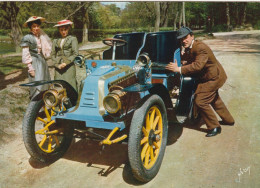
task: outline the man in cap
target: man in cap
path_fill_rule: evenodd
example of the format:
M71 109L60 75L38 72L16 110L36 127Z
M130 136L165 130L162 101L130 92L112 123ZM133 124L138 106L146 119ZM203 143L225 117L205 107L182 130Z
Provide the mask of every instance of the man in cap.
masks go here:
M234 120L232 116L219 96L218 89L223 86L227 78L227 76L223 68L214 55L211 49L204 43L200 41L194 40L194 36L192 30L187 27L181 27L177 32L177 39L180 40L182 46L181 55L182 62L183 66L178 68L177 61L169 63L165 68L174 72L178 72L184 76L192 76L197 78L198 85L195 94L195 98L194 103L198 108L202 117L205 122L208 129L208 134L207 132L206 137L211 137L221 133L221 128L220 124L230 125L234 125ZM223 121L219 122L213 110L213 108Z

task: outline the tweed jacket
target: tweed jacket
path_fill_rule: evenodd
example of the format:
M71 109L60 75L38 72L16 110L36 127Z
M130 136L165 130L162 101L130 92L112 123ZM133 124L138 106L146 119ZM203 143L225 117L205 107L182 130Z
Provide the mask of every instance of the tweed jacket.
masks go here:
M61 49L61 46L60 48L61 38L53 40L52 50L51 54L52 60L55 66L56 67L63 62L67 64L68 64L72 63L75 58L78 54L78 42L76 37L70 35L66 37L63 45ZM61 61L62 59L62 62Z
M185 49L185 53L181 56L181 60L183 60L188 61L186 65L182 66L181 70L181 74L185 76L193 76L197 77L198 82L198 86L196 90L196 93L207 92L215 91L221 87L222 87L225 82L227 78L227 76L222 66L218 61L214 55L211 49L204 43L200 41L195 40L192 46L192 48Z

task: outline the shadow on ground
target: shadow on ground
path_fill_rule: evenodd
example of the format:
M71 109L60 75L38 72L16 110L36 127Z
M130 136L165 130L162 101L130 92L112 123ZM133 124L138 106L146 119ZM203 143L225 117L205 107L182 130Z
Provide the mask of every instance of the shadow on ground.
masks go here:
M98 174L102 176L107 176L118 168L123 168L122 176L125 182L132 185L140 185L145 184L136 180L133 175L131 169L128 159L128 144L111 144L113 145L103 147L99 145L99 141L91 140L87 138L85 139L82 138L77 141L73 143L63 158L69 160L87 164L87 167L99 169ZM183 132L183 128L189 128L205 132L205 130L199 127L204 123L202 122L194 126L188 123L182 125L180 124L169 123L167 146L172 145L178 141L181 136ZM52 163L43 164L36 161L31 158L29 161L33 168L43 168L48 166L52 164ZM99 166L103 164L105 166Z
M7 85L14 84L21 81L24 81L28 76L27 68L25 68L21 70L18 70L9 74L5 75L4 73L0 72L0 90L6 89ZM7 79L5 78L11 75L15 75L9 79Z

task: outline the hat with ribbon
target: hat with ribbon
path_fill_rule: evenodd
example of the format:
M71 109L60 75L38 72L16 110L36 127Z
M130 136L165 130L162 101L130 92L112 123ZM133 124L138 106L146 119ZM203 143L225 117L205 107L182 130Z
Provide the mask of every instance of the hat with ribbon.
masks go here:
M24 23L24 27L28 27L28 23L31 22L38 20L39 20L42 22L40 23L45 22L45 18L36 16L33 16L31 17Z
M186 36L191 33L192 33L192 30L190 28L186 27L181 27L177 32L177 39L180 39Z
M62 20L58 22L54 27L58 27L66 25L71 25L74 23L69 20Z

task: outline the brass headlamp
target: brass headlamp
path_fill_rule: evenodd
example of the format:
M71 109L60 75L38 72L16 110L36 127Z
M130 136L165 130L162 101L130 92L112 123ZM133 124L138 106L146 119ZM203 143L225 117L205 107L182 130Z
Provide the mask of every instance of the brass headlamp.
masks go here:
M123 98L125 95L127 93L120 90L116 89L117 86L119 89L124 89L120 86L118 86L114 85L116 86L111 86L109 89L110 93L105 97L103 101L103 105L107 112L113 114L117 113L118 111L122 109L123 104Z
M62 100L63 100L68 97L67 96L66 90L61 84L57 83L54 83L50 85L49 90L44 93L43 96L43 100L46 106L51 108L54 107L55 107L60 104Z
M136 63L140 66L142 67L146 65L148 65L148 64L150 61L149 54L147 53L142 53L142 55L141 53L137 59Z

